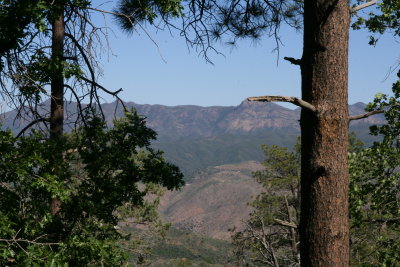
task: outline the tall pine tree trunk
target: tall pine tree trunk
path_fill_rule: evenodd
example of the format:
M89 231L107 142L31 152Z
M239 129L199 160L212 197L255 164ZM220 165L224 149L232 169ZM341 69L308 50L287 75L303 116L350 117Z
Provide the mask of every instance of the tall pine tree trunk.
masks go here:
M50 139L56 139L60 138L63 134L63 130L64 110L63 106L64 92L63 65L62 64L63 58L64 40L65 34L63 10L58 15L52 22L52 60L55 66L53 70L51 84L51 98L50 131ZM54 215L59 211L61 203L58 199L51 199L51 213ZM62 10L64 8L59 8Z
M348 210L348 168L347 164L348 114L348 48L350 15L349 13L349 0L305 0L304 5L304 48L301 66L302 80L302 98L316 107L316 113L303 109L301 115L302 152L300 237L301 251L301 266L337 267L349 265L349 233Z

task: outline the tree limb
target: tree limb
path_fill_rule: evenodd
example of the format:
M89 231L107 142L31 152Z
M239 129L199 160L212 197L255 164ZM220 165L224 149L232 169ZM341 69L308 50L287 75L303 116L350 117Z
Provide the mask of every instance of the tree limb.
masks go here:
M83 114L83 110L80 99L79 98L79 97L72 86L70 86L67 84L65 84L64 87L68 88L74 96L77 102L79 115L80 115L83 123L85 127L87 127L86 120L85 121L85 116Z
M18 138L28 129L34 125L40 122L48 122L51 120L48 118L40 118L38 119L37 119L31 122L26 126L17 134L16 138Z
M0 241L0 242L15 243L17 244L21 242L26 243L38 245L49 245L47 246L54 245L60 245L60 243L52 242L39 242L32 240L23 239L17 238L19 239L14 238L10 239L5 239L1 238Z
M283 220L275 219L274 220L275 222L283 226L291 227L292 228L296 229L297 227L297 225L293 223L284 221Z
M284 57L284 60L286 60L290 62L292 64L297 65L301 65L302 61L301 59L297 59L290 57Z
M65 33L65 36L69 38L75 45L78 50L79 50L81 55L83 58L90 73L90 74L92 81L95 81L95 73L92 65L84 49L79 43L73 35L68 33ZM90 102L89 106L91 106L92 101L94 92L95 92L95 86L94 84L90 84L92 85L91 87Z
M246 99L249 101L255 101L274 102L288 102L313 112L316 112L316 107L311 104L301 99L296 97L284 96L260 96L256 97L250 97Z
M350 116L349 119L349 121L363 119L373 115L378 114L384 113L384 110L374 110L376 111L372 111L364 114L354 116Z
M350 13L355 13L360 10L376 4L377 2L377 0L374 0L367 2L363 4L356 6L352 8L350 8Z
M297 264L300 264L300 259L297 247L296 236L296 231L295 231L297 227L296 228L292 227L289 227L290 235L291 248L293 256ZM288 201L286 195L284 195L286 210L288 218L290 224L294 224L292 218Z
M102 90L107 93L115 97L117 97L120 92L124 90L121 88L115 91L111 91L105 88L96 82L92 80L90 80L83 76L79 76L79 78L85 81L94 85Z
M83 76L80 76L79 78L99 88L108 94L112 95L114 97L120 102L123 107L124 111L128 110L127 109L123 101L118 95L123 89L121 88L115 91L111 91L102 86L96 82L87 78Z

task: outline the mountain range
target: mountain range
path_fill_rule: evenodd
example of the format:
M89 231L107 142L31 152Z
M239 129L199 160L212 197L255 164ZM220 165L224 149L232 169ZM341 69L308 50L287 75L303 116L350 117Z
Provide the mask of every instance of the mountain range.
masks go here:
M262 165L258 163L263 160L264 156L260 148L261 144L279 145L291 148L300 134L299 121L300 109L292 110L273 103L243 101L239 106L220 106L204 107L189 105L176 106L150 105L142 105L131 102L125 103L127 107L136 109L139 114L146 117L147 125L158 133L158 139L151 144L156 148L164 151L166 159L179 166L185 175L186 184L181 191L167 192L161 201L160 212L165 221L169 221L177 231L188 231L212 238L229 240L231 233L227 230L233 228L240 229L252 209L247 205L262 189L252 177L252 172L261 169ZM351 130L368 145L378 138L368 135L370 125L385 123L383 115L376 115L365 119L351 122ZM17 112L11 111L3 114L3 128L7 127L17 133L28 123L20 119L15 120ZM104 115L109 122L123 114L121 107L114 102L101 105ZM174 244L178 256L184 250L186 255L191 255L196 258L197 253L187 252L187 246L183 241L189 236L185 234L179 240L185 244ZM349 115L357 115L365 113L364 109L366 105L361 102L349 106ZM68 118L73 118L76 113L76 103L66 103ZM208 248L207 253L222 244L217 242L218 245ZM158 249L163 252L166 247L171 248L171 243Z
M266 130L285 130L289 129L299 131L299 126L300 108L292 110L274 103L243 101L239 106L215 106L205 107L190 105L171 106L157 105L142 105L131 102L126 103L127 107L134 107L138 113L146 117L148 125L159 133L159 137L160 141L168 140L187 139L191 139L231 134L250 134L259 133ZM384 121L382 115L377 115L365 119L351 122L351 126L378 124ZM350 115L356 115L365 113L366 104L359 102L349 106L349 111ZM103 104L102 106L107 118L115 111L115 103ZM121 112L117 110L116 116L122 116Z
M263 157L260 147L261 144L273 144L288 147L292 147L300 133L299 124L300 109L289 109L274 103L243 101L239 106L217 106L205 107L190 105L172 106L141 104L130 102L124 104L129 108L135 108L139 114L146 117L147 125L158 133L158 139L153 142L153 146L164 151L167 159L178 165L189 179L200 171L211 166L215 166L252 160L260 161ZM351 128L366 144L370 144L375 138L368 135L368 127L373 124L381 124L385 121L383 115L375 115L362 120L352 121ZM10 111L2 115L3 128L11 128L16 134L28 123L20 119L16 120L17 111ZM102 104L102 110L106 119L110 122L116 117L122 116L123 112L121 106L115 102ZM349 115L356 115L365 113L364 109L366 105L360 102L349 106ZM76 102L66 102L67 120L76 117ZM49 101L42 103L42 112L44 113Z

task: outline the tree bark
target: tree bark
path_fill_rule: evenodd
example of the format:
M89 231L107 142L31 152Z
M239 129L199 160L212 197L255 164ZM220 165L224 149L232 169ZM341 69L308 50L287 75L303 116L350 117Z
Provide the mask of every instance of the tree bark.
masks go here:
M50 139L56 139L60 138L63 134L64 106L63 108L64 90L63 67L62 63L63 59L64 40L65 36L64 20L63 11L52 22L52 60L55 66L53 70L51 84L51 93L50 126ZM61 206L61 202L57 199L52 199L50 207L53 215L57 214Z
M348 50L350 13L348 0L304 0L304 48L301 62L302 84L302 99L315 107L316 113L302 108L301 117L302 151L301 192L301 209L300 228L301 266L311 266L336 267L349 265L349 233L348 210L348 168L347 164L348 112Z

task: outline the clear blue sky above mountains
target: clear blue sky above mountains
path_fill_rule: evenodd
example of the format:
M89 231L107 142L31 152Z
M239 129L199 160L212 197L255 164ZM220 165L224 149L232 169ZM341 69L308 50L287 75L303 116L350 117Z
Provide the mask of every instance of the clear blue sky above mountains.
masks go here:
M302 32L296 33L292 28L282 28L280 33L282 42L279 59L276 52L271 51L275 48L275 40L265 38L255 43L249 40L239 41L236 48L222 44L216 45L217 49L225 55L210 54L215 65L208 64L194 49L188 49L184 39L176 32L157 32L150 26L145 27L147 31L158 45L159 50L141 29L129 36L119 31L111 16L93 18L100 24L106 22L115 32L109 34L109 40L112 53L102 55L101 62L104 74L99 81L109 89L115 89L124 88L121 97L126 101L133 101L140 104L148 104L179 105L190 104L203 106L222 105L237 105L248 96L271 95L279 95L300 96L300 73L299 68L282 59L286 56L300 58L302 51ZM390 72L391 67L396 66L400 58L400 44L390 35L382 36L376 47L368 46L369 34L365 31L351 31L350 35L349 66L349 104L361 101L366 103L372 100L377 92L391 93L391 84L396 80L396 72ZM110 11L112 3L100 7ZM106 96L105 101L110 102L114 100ZM94 1L95 5L103 1Z

